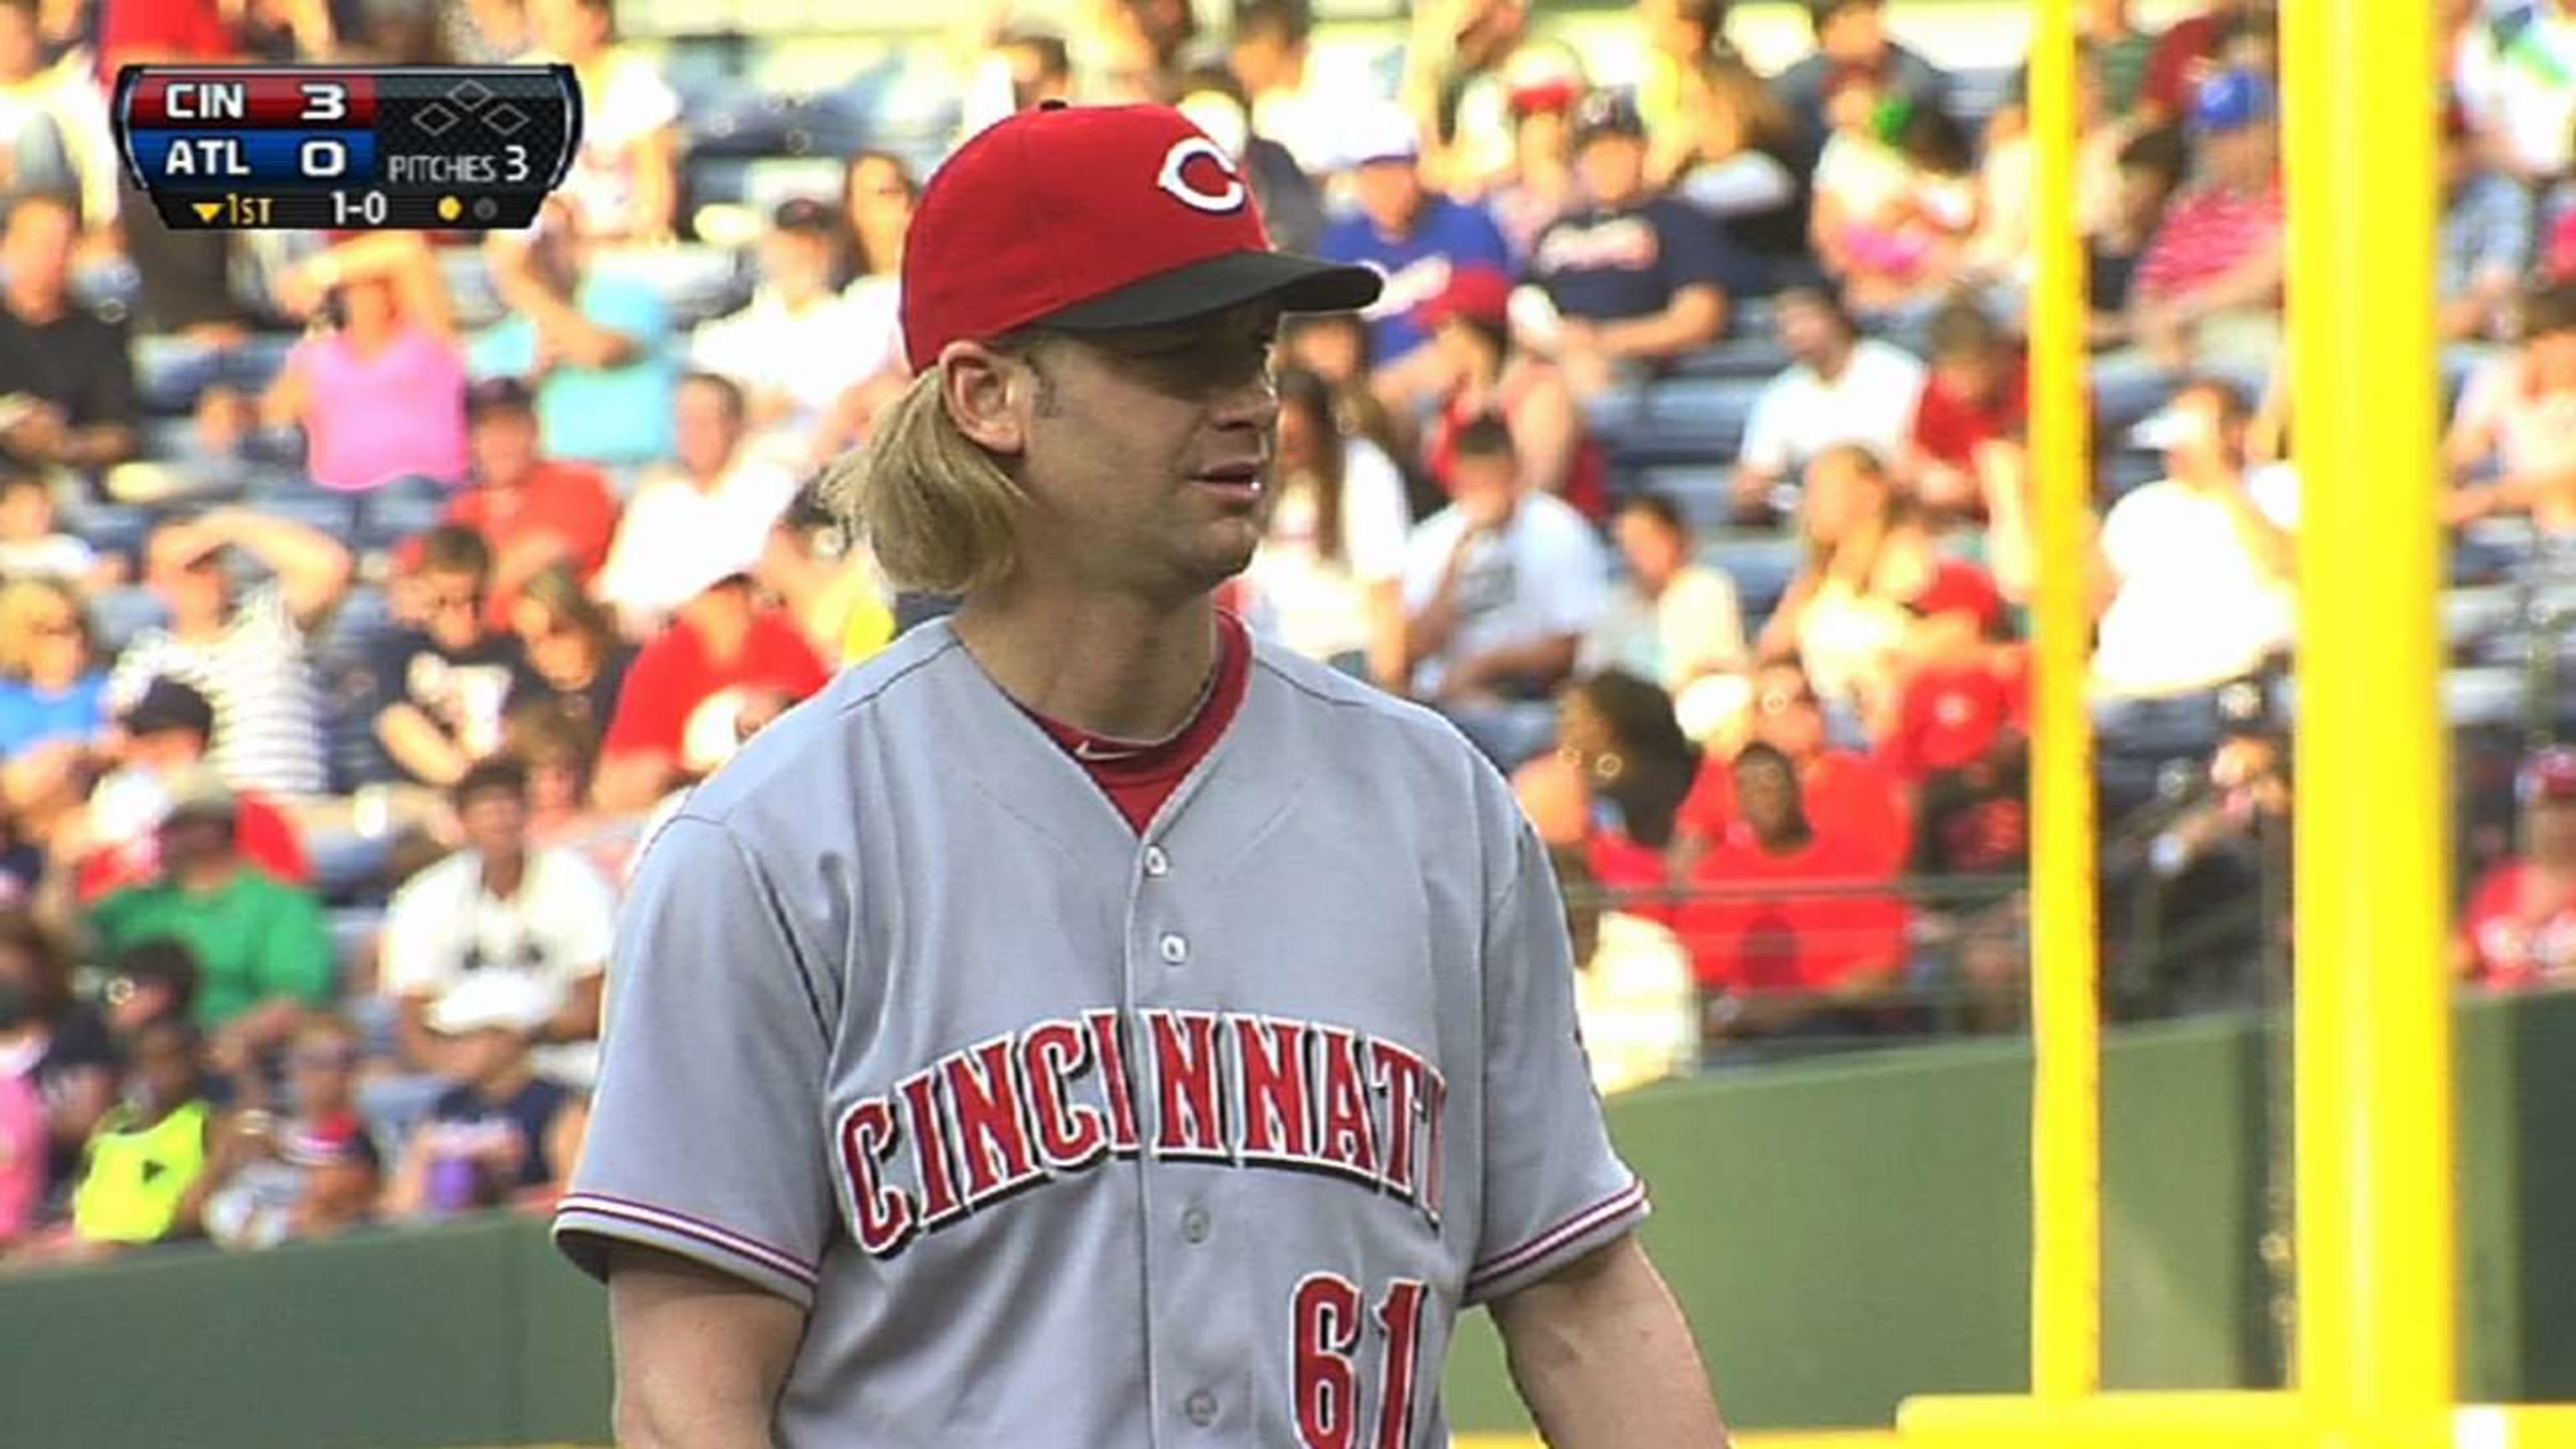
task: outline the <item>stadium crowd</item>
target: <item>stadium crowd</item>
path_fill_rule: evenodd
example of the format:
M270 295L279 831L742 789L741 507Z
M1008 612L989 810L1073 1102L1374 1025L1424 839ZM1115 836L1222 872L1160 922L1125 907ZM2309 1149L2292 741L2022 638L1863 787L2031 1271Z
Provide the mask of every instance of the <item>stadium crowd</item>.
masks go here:
M1618 48L1566 44L1521 0L1420 0L1388 67L1325 67L1299 0L1243 0L1221 26L1184 0L1082 0L1054 27L987 6L934 59L936 106L829 153L833 185L757 196L737 164L745 129L700 123L741 96L684 92L601 1L0 0L0 1256L60 1262L184 1236L250 1248L356 1225L547 1201L578 1151L620 882L650 823L761 726L940 605L888 589L821 484L909 380L896 320L906 217L938 156L991 117L1053 99L1178 103L1235 160L1281 244L1379 267L1389 285L1368 316L1302 319L1280 339L1280 418L1264 546L1226 601L1262 633L1440 710L1512 777L1565 882L1587 1034L1602 1087L1906 1032L2015 1029L2026 943L2029 496L2022 320L2032 273L2031 148L2015 70L1948 73L1902 42L1909 0L1807 0L1803 56L1760 69L1733 45L1727 0L1640 0ZM2120 0L2086 6L2079 208L2090 264L2097 436L2093 662L2123 1012L2249 1002L2285 925L2269 898L2293 788L2279 678L2293 643L2299 491L2280 356L2284 260L2276 38L2269 0L2210 0L2149 28ZM587 98L581 158L534 228L490 237L170 232L119 173L102 81L136 60L516 60L571 63ZM2447 4L2440 300L2460 577L2555 649L2545 590L2576 508L2576 0ZM2555 735L2558 705L2519 689L2472 785L2462 977L2504 990L2576 981L2576 753L2520 747ZM2504 626L2475 642L2507 659L2526 637Z

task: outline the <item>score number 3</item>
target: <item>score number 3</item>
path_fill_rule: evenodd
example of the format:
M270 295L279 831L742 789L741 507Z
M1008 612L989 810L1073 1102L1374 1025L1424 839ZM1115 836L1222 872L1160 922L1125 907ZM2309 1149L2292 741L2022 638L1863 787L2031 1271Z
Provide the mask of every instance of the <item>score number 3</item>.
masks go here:
M1363 1298L1358 1286L1336 1274L1316 1273L1301 1280L1294 1293L1294 1408L1301 1444L1307 1449L1357 1449L1360 1379L1357 1357L1363 1329ZM1380 1401L1369 1449L1406 1449L1418 1383L1418 1354L1426 1285L1417 1280L1397 1279L1374 1310L1375 1325L1384 1336Z

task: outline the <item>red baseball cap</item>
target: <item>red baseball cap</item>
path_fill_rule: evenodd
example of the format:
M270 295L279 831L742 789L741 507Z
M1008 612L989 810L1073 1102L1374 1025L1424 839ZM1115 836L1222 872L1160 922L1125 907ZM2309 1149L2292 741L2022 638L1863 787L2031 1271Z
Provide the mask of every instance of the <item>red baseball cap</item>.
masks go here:
M1445 288L1415 309L1414 324L1425 329L1435 328L1454 317L1496 325L1507 325L1513 284L1509 276L1496 268L1471 266L1454 269Z
M928 367L955 340L988 340L1035 323L1077 331L1158 326L1273 296L1289 311L1350 311L1374 302L1383 284L1376 271L1273 251L1243 173L1230 155L1173 108L1147 105L1079 107L1051 103L1000 121L962 145L928 181L909 226L901 275L901 318L907 354L914 368Z
M2525 764L2517 781L2517 792L2525 804L2545 800L2553 802L2576 800L2576 751L2563 747L2551 747L2536 753Z

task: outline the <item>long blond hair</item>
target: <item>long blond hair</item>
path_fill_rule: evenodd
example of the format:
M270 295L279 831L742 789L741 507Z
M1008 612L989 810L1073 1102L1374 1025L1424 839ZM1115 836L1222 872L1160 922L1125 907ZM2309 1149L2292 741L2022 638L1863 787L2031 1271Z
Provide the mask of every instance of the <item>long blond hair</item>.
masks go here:
M960 596L1000 581L1015 569L1018 517L1028 495L993 454L964 436L950 414L943 395L945 366L936 362L921 371L877 423L869 443L835 462L821 489L824 501L871 550L886 580L900 589ZM1023 333L988 344L994 352L1025 358L1042 339Z

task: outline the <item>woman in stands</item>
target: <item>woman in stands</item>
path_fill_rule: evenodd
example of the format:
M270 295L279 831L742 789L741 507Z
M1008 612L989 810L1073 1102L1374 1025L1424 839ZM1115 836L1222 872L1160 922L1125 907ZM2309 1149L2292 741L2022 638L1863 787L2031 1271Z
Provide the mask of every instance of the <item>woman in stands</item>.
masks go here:
M1514 774L1514 790L1543 838L1553 846L1582 848L1592 876L1612 893L1631 893L1616 908L1665 922L1672 918L1665 853L1672 843L1678 814L1700 769L1703 753L1681 732L1671 697L1659 685L1620 670L1607 668L1575 683L1559 698L1557 750L1523 766Z
M1871 739L1884 738L1899 719L1907 689L1923 672L1973 664L2004 628L2004 603L1984 569L1941 553L1919 507L1894 482L1885 463L1866 447L1846 444L1830 449L1811 464L1802 509L1810 557L1762 631L1756 650L1763 658L1797 658L1822 699L1856 715Z
M512 611L511 625L546 690L536 698L560 702L589 720L602 731L613 714L635 649L620 640L612 616L586 593L571 571L558 567L536 574L522 591Z
M107 721L104 671L95 654L92 633L78 597L62 582L34 578L17 580L0 590L0 757L15 765L33 749L50 744L84 750L98 739Z
M412 233L378 233L348 240L294 267L281 287L281 299L292 311L324 322L295 346L261 402L262 421L271 428L301 427L306 441L305 472L317 486L336 493L365 494L410 477L454 486L467 473L466 371L443 275L426 241Z
M1241 582L1247 605L1255 621L1300 654L1337 665L1389 688L1400 688L1404 673L1404 608L1400 593L1410 522L1402 477L1394 462L1366 438L1344 435L1336 419L1330 384L1313 372L1289 369L1277 379L1280 407L1274 462L1274 487L1268 499L1263 540Z
M839 213L843 223L844 310L850 323L848 364L862 380L846 389L820 427L813 452L822 461L865 442L879 413L908 385L911 375L897 322L904 237L920 189L905 160L889 152L870 150L858 153L846 168Z
M1278 348L1281 366L1313 372L1327 383L1334 399L1336 424L1345 436L1366 438L1404 469L1412 517L1418 521L1446 504L1436 487L1407 462L1415 456L1412 431L1392 412L1371 386L1375 362L1371 325L1356 313L1293 314L1282 319Z
M2445 447L2456 481L2445 512L2453 523L2503 514L2527 513L2539 529L2556 536L2576 532L2576 281L2564 281L2534 291L2523 304L2524 340L2520 347L2487 363L2467 382ZM2480 487L2468 481L2492 467L2496 480Z
M1590 89L1579 55L1557 43L1522 46L1506 64L1505 75L1515 154L1512 175L1492 192L1486 204L1516 258L1526 261L1541 231L1578 203L1579 183L1574 170L1571 116L1575 105Z
M1692 143L1671 180L1674 196L1722 222L1730 238L1766 262L1777 280L1811 277L1815 269L1807 235L1807 199L1797 169L1796 121L1761 76L1737 54L1722 52L1704 57L1682 92Z
M1457 432L1479 416L1498 415L1507 424L1529 489L1555 494L1597 523L1607 510L1607 459L1587 434L1583 413L1555 363L1515 348L1511 338L1510 281L1499 272L1471 268L1456 272L1445 291L1423 308L1423 319L1448 376L1422 449L1426 467L1445 492L1449 489Z

